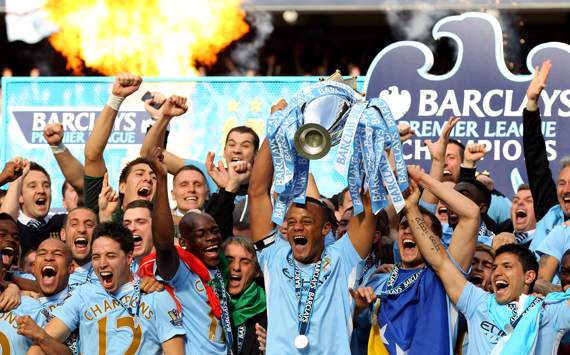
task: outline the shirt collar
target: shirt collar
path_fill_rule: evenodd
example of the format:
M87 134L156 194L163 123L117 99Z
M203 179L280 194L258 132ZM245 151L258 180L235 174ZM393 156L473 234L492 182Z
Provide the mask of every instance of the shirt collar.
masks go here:
M19 211L18 220L19 222L24 225L27 225L30 221L37 220L37 219L28 216L21 210ZM51 215L49 214L42 219L44 223L46 223L51 219Z

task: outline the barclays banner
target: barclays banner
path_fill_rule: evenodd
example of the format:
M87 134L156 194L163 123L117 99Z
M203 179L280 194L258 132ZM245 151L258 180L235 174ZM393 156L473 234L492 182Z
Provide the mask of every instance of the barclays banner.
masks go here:
M489 170L496 183L496 188L510 198L521 182L526 182L526 175L522 143L522 112L526 104L526 90L533 75L513 75L506 67L503 52L503 35L498 21L492 16L481 13L466 13L462 15L444 18L435 25L432 32L435 40L445 37L452 39L457 47L457 60L452 70L444 75L432 75L428 73L433 63L433 55L430 49L422 43L409 41L398 42L384 48L376 57L367 72L365 90L369 97L379 97L388 102L396 118L411 125L417 131L417 136L404 144L405 157L408 163L419 163L428 169L429 151L422 141L439 137L443 126L450 116L462 117L450 136L464 143L477 142L485 145L489 152L484 160L478 164L478 170ZM567 137L570 130L570 46L564 43L552 42L539 45L530 52L526 61L531 74L545 59L552 59L553 66L546 88L542 93L540 105L547 152L554 178L558 176L558 160L563 156L570 153L570 141Z
M501 27L493 17L478 12L443 18L433 28L434 39L448 37L455 41L458 51L456 64L449 73L439 76L428 74L433 62L433 53L422 43L406 41L395 43L383 49L372 63L365 79L359 81L359 88L370 97L380 97L388 102L394 117L413 126L419 135L404 144L404 157L408 163L417 162L429 169L429 152L422 143L425 138L437 139L446 120L452 115L462 116L462 120L452 132L452 137L466 143L474 141L485 144L490 151L485 160L479 163L479 170L487 169L491 172L499 190L509 196L526 177L522 147L522 110L525 106L525 91L531 77L512 75L504 64ZM261 136L265 136L265 124L271 105L280 98L289 99L300 89L317 81L315 77L286 78L282 77L207 77L203 78L146 78L140 89L123 103L105 152L105 159L113 182L117 182L120 171L127 161L137 156L145 133L152 121L145 111L140 99L146 91L161 91L166 95L177 94L189 97L189 110L184 116L173 119L171 123L168 150L182 157L203 161L208 151L213 151L221 158L225 134L234 126L244 124L253 128ZM106 102L113 79L92 77L40 78L3 78L2 119L0 123L1 144L0 161L2 165L14 156L24 156L42 164L52 174L53 192L53 207L61 207L60 189L63 179L56 162L42 135L43 128L50 122L60 122L65 128L64 143L79 160L83 162L83 147L92 130L96 117ZM555 176L557 172L557 159L570 152L570 141L563 132L569 132L570 102L570 46L562 43L545 43L533 49L527 59L528 68L533 68L549 58L554 64L546 89L542 92L541 110L548 155ZM322 194L329 196L346 187L346 180L334 171L335 148L324 158L310 164Z

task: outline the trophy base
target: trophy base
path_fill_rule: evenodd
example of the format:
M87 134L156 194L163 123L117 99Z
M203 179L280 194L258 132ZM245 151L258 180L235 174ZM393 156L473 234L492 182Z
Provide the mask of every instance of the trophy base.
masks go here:
M326 155L330 151L331 145L331 137L328 131L321 125L314 123L306 123L299 127L295 134L294 141L297 152L303 157L310 160L315 160L320 159Z

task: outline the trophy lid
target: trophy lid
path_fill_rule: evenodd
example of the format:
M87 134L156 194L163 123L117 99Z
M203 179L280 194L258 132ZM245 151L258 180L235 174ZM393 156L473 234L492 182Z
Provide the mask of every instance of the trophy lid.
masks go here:
M327 78L322 77L318 80L323 81L333 81L341 83L346 85L350 87L355 91L358 92L357 87L357 76L353 76L347 79L344 78L341 74L340 70L337 69L334 74L333 74Z

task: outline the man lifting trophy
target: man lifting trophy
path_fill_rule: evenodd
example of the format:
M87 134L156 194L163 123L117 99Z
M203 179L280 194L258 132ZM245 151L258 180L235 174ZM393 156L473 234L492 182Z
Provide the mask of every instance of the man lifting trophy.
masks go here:
M281 224L288 204L294 202L304 203L309 171L309 160L319 159L325 156L333 145L339 145L334 163L335 170L346 177L353 202L355 215L363 211L360 192L363 187L369 190L374 214L388 205L388 193L397 212L405 205L401 192L408 187L407 173L396 123L387 104L379 98L367 99L356 91L356 78L344 79L338 71L329 78L299 91L290 99L286 108L272 114L268 121L267 134L272 154L275 172L274 183L278 197L275 203L273 217L274 223ZM390 165L391 160L395 166Z

